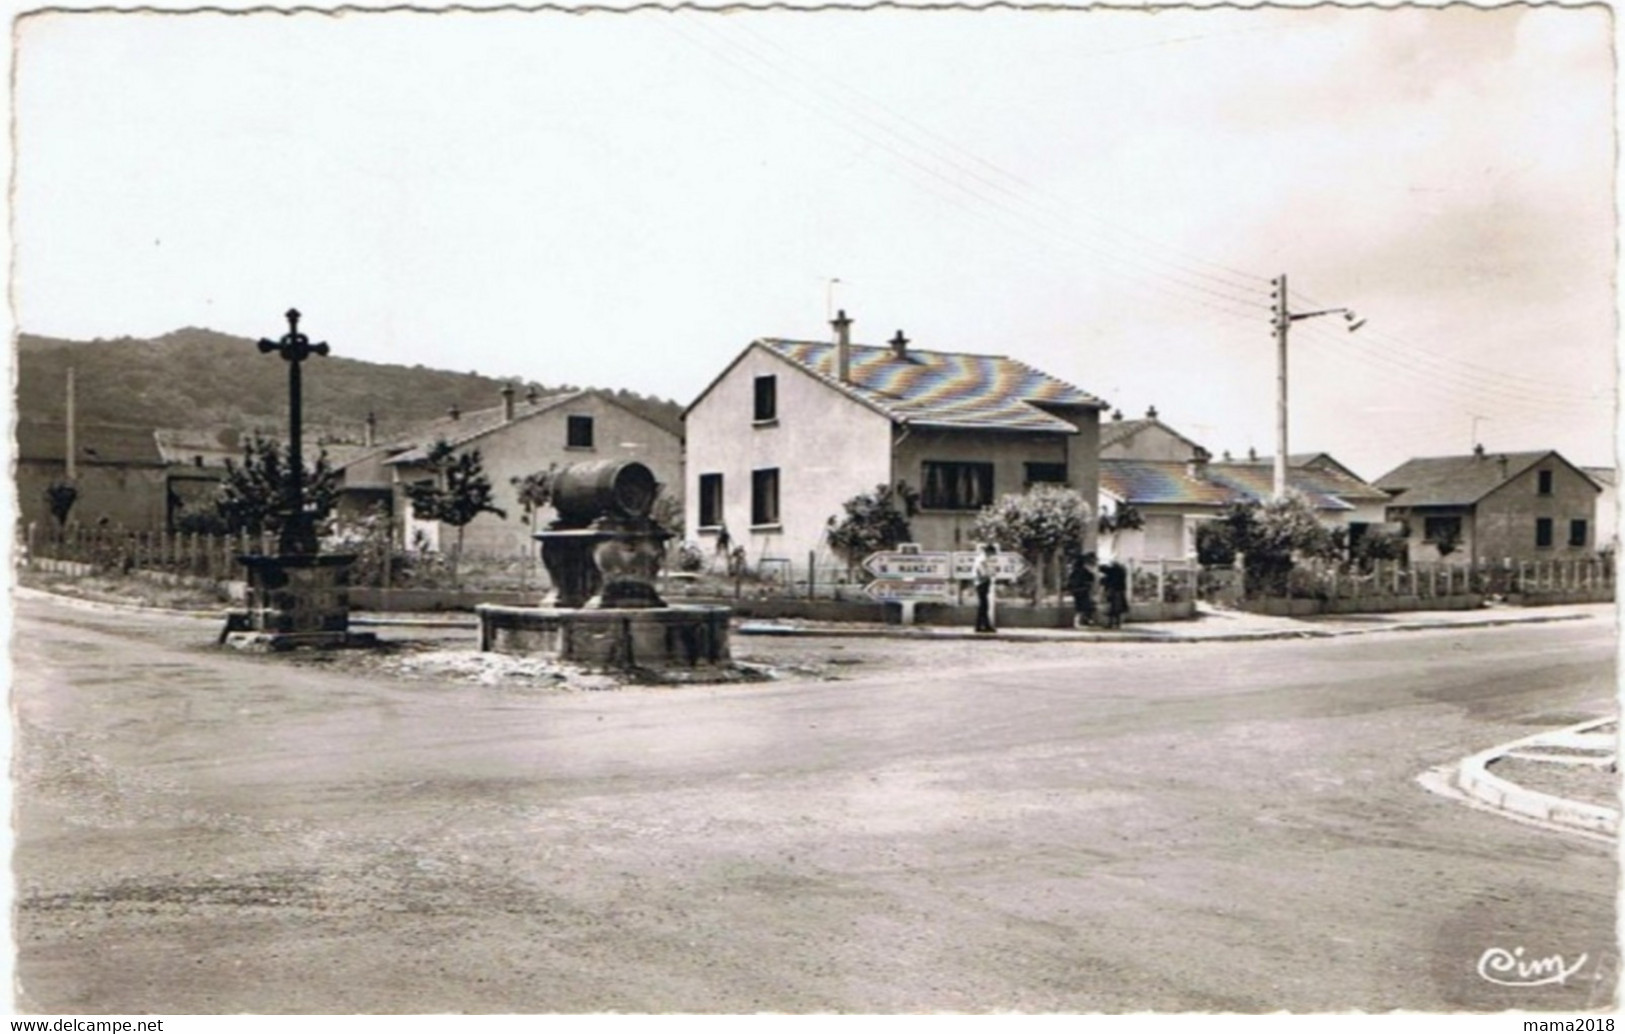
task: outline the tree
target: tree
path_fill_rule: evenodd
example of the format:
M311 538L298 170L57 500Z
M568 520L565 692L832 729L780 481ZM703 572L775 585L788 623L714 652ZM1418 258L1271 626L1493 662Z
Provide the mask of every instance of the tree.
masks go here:
M69 514L78 497L78 489L72 480L64 479L53 480L45 489L44 493L51 516L56 522L59 536L65 528Z
M657 490L657 494L650 511L650 517L653 522L672 537L673 541L681 542L685 527L683 504L681 500L666 490L665 485L660 485Z
M1408 556L1408 547L1404 536L1375 527L1368 527L1364 533L1353 539L1348 548L1349 566L1358 571L1369 571L1376 561L1402 561Z
M1049 570L1056 558L1080 547L1092 513L1089 505L1077 491L1063 486L1040 483L1021 494L1007 494L977 515L973 531L979 541L992 541L1001 548L1021 553L1035 573L1033 596L1035 603L1043 581L1043 572Z
M1289 491L1284 497L1261 504L1251 500L1228 504L1218 520L1202 523L1197 532L1198 558L1203 565L1218 566L1232 564L1238 554L1243 557L1247 595L1286 595L1289 575L1299 557L1335 558L1340 552L1339 540L1320 521L1311 503L1300 493Z
M516 476L510 479L510 484L516 488L517 499L523 510L521 521L526 524L533 524L537 512L551 504L552 500L553 484L558 472L558 465L552 462L547 469L522 476Z
M1102 510L1099 516L1097 526L1098 533L1102 535L1115 535L1120 532L1142 529L1144 525L1143 514L1130 503L1121 503L1113 510Z
M448 524L457 529L457 539L452 562L453 583L457 578L457 563L461 553L466 525L483 513L491 513L505 520L506 512L494 505L491 482L484 472L481 454L476 448L461 453L441 438L430 449L425 463L436 473L432 480L408 485L407 491L416 519Z
M851 568L872 553L896 548L901 543L913 541L909 520L918 513L920 494L901 480L894 485L877 485L872 492L861 493L843 502L844 516L830 516L826 528L826 538L832 551L845 560Z
M226 463L226 476L218 491L215 508L227 534L279 534L288 518L286 500L289 452L275 439L255 434L243 442L243 458L240 465L228 459ZM332 469L324 449L317 457L314 466L307 468L303 481L303 509L315 525L322 525L330 517L337 498L338 474Z

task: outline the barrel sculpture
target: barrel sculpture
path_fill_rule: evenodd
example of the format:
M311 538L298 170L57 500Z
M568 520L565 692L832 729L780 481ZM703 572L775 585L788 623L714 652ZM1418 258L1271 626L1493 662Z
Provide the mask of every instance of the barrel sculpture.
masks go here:
M583 528L603 519L635 522L648 519L660 487L650 469L641 462L604 460L567 465L555 474L552 489L552 504L560 518L549 528Z
M556 607L607 609L665 607L654 586L669 534L649 517L660 486L647 466L632 460L590 462L568 465L554 475L551 503L560 516L535 536L542 544L542 558L555 588L550 603Z

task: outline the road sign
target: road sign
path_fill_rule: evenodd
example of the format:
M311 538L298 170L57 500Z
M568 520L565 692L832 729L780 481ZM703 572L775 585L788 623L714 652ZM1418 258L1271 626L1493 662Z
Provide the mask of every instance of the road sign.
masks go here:
M885 551L872 554L863 561L863 568L878 579L947 581L950 577L952 566L951 554L944 552L915 552Z
M882 578L867 584L863 589L872 599L884 602L941 601L951 600L954 596L954 584L948 581L936 580L909 580Z
M1015 581L1028 571L1028 566L1025 560L1018 554L1011 552L1000 552L994 556L995 565L994 576L996 581ZM976 554L973 550L953 553L953 578L957 580L971 580Z

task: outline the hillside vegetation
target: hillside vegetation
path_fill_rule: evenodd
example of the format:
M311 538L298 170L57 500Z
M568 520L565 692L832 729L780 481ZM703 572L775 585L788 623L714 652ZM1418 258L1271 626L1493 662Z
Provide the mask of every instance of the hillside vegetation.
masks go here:
M172 428L229 427L273 430L284 426L287 413L287 365L257 351L254 341L199 328L184 328L151 340L128 338L84 342L20 335L17 356L17 413L19 420L64 421L67 369L74 369L77 420L82 423ZM503 383L515 383L520 396L533 387L545 395L575 389L573 385L548 385L445 370L326 357L307 365L304 381L304 417L309 436L340 441L360 441L367 413L377 414L379 439L385 439L422 421L443 416L451 405L467 411L498 406ZM681 435L680 405L673 401L605 387L606 395Z

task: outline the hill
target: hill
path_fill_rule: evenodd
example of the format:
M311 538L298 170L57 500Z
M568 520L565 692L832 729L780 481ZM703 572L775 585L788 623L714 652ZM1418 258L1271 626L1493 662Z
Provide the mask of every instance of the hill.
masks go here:
M173 428L233 427L242 430L284 428L287 414L287 365L257 352L254 341L199 328L184 328L151 340L124 337L112 340L74 341L20 334L17 347L17 415L20 420L60 422L65 419L67 369L74 369L77 419L81 423ZM531 387L544 394L575 389L573 385L551 385L413 366L331 357L317 360L304 377L304 412L307 440L360 441L367 413L376 413L379 439L386 439L422 421L442 417L451 406L468 411L499 405L502 385L514 383L522 396ZM660 425L681 435L681 406L674 401L606 387L605 393Z

